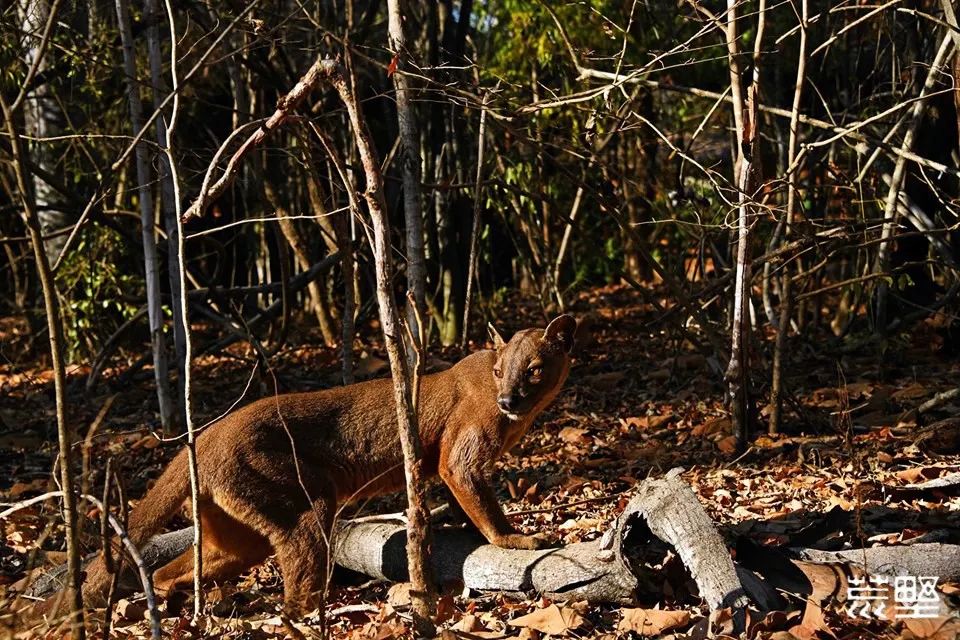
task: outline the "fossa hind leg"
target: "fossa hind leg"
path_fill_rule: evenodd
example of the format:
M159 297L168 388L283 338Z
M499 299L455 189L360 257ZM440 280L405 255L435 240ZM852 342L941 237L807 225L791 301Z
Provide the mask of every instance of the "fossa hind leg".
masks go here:
M284 583L284 612L291 617L297 617L314 609L319 605L326 583L327 552L336 506L336 491L332 481L318 474L302 463L297 468L289 454L285 462L270 469L269 473L255 476L251 474L243 478L243 491L220 497L218 501L231 516L253 530L261 532L276 555Z
M231 516L218 506L206 501L201 509L201 518L203 534L202 573L201 582L205 585L230 579L265 560L270 553L269 540ZM169 599L168 606L176 609L179 599L175 594L191 589L193 584L193 551L192 547L153 574L157 592Z
M311 507L302 512L296 525L277 539L274 545L284 584L284 612L291 617L298 617L323 605L323 597L326 586L327 570L335 502L327 497L315 498Z

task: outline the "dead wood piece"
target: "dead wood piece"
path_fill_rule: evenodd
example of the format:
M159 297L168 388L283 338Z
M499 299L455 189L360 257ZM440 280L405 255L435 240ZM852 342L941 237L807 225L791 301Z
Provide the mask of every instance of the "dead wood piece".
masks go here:
M151 572L168 563L191 547L193 540L193 528L190 527L154 536L140 551L140 556L146 569ZM67 565L63 564L53 568L37 576L23 593L30 598L44 598L63 588ZM132 594L141 588L141 583L134 568L124 563L118 590L118 597ZM97 552L84 557L83 562L84 566L97 557Z
M725 607L742 608L748 604L748 600L724 541L688 485L679 479L679 470L672 470L663 479L646 481L641 486L635 501L639 500L642 505L640 510L653 534L674 547L699 587L700 593L712 610Z
M488 544L475 532L456 529L442 529L434 532L434 551L431 557L435 577L439 584L457 584L473 590L544 594L548 597L563 600L587 600L593 602L630 602L634 600L637 580L618 551L604 549L602 540L572 544L562 548L532 551L504 549ZM335 554L337 564L371 577L393 581L407 581L405 526L395 523L363 522L346 524L338 531Z
M946 489L951 488L955 489L960 487L960 472L954 472L941 477L932 479L921 483L915 483L906 485L898 488L901 490L911 490L922 491L936 489Z
M960 418L953 417L931 423L921 430L919 435L915 435L914 444L927 454L939 455L944 454L952 454L960 451Z
M910 545L900 545L838 551L833 552L814 549L792 549L801 559L819 563L840 562L862 567L871 575L905 576L937 576L941 582L960 580L960 545L936 543L919 543Z

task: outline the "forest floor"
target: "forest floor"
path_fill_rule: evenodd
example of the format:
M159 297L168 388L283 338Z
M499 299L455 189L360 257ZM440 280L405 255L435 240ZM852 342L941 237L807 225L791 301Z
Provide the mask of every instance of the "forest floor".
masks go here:
M937 317L915 327L908 336L847 349L824 328L813 327L790 346L786 434L778 438L759 436L744 455L734 455L729 421L723 408L722 363L702 356L674 329L665 332L646 296L620 285L586 291L572 305L573 313L591 315L593 341L576 361L564 392L516 448L495 466L494 486L517 527L564 544L598 537L622 508L639 481L679 466L732 549L742 537L772 547L789 547L809 537L809 526L817 524L832 543L901 544L934 533L938 541L960 542L960 497L950 490L902 495L887 490L959 470L957 456L931 453L957 449L955 433L925 434L921 427L937 419L960 415L957 399L918 419L908 412L958 382L960 362L949 356ZM543 598L471 593L444 594L439 608L446 637L500 638L553 636L583 638L628 637L631 629L678 638L705 638L705 606L691 591L687 577L664 570L660 591L629 608L560 602L559 610ZM86 370L72 367L69 420L87 440L76 450L85 459L81 481L97 495L108 456L125 480L129 497L139 498L180 444L162 443L150 432L157 422L149 372L120 385L121 368L108 372L93 395L82 395ZM53 397L48 370L10 361L0 353L0 502L14 502L55 488L50 475L55 453ZM283 589L273 560L235 581L208 590L204 636L230 638L285 637L277 615ZM881 638L946 636L926 621L858 619L847 614L842 603L827 605L815 616L795 602L793 609L752 619L749 638ZM0 590L25 579L32 559L47 567L62 561L62 531L47 524L57 518L56 505L49 501L21 511L1 523ZM386 583L332 586L330 627L333 637L394 638L408 635L405 613ZM290 336L289 347L274 359L273 375L255 376L242 402L278 390L321 388L338 383L338 351L324 347L312 332ZM251 381L252 361L238 344L229 355L200 357L194 372L197 425L231 408ZM120 638L149 636L141 605L133 598L117 610L114 633ZM504 311L503 333L544 324L540 310L518 303ZM375 340L367 340L359 377L380 374L387 367ZM171 613L163 622L166 634L181 638L202 635L183 618ZM402 500L399 495L366 504L363 514L400 511ZM83 518L87 550L98 545L96 511ZM769 362L757 362L755 386L765 394ZM452 363L463 354L447 349L430 355ZM821 526L839 514L849 515L835 531ZM940 581L938 588L951 598L960 585ZM0 325L0 346L11 339L11 324ZM652 608L677 614L648 613Z

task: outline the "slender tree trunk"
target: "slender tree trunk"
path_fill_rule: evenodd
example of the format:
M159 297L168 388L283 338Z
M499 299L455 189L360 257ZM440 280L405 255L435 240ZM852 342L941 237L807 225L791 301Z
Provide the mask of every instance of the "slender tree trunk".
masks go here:
M174 96L168 119L163 118L163 139L166 144L162 148L166 169L169 173L169 185L171 192L172 214L167 222L173 225L173 232L168 237L171 253L172 273L176 273L177 281L173 287L178 299L174 307L180 311L173 324L179 323L183 338L182 378L180 388L182 395L182 414L187 437L188 470L190 486L191 517L194 529L193 550L194 621L198 620L203 610L204 596L201 583L203 556L203 528L200 516L200 490L196 443L196 431L194 427L191 400L191 370L192 348L189 323L189 309L187 301L185 242L181 206L179 177L173 150L174 135L179 109L177 59L177 48L178 36L175 29L172 4L166 0L165 6L170 32L171 82ZM202 210L204 206L204 194L201 194L198 203ZM154 80L154 89L160 81ZM163 105L161 101L157 106L158 110Z
M26 96L21 109L16 105L11 105L13 110L22 113L26 135L41 138L63 134L64 118L59 108L52 84L48 82L40 82L37 87ZM75 216L71 213L62 195L36 174L28 176L32 190L42 234L46 236L71 224ZM23 32L29 34L41 34L48 22L58 20L60 1L32 0L23 4L23 14L20 20ZM57 166L60 149L47 142L34 144L27 152L30 158L42 169L55 175L61 170ZM37 75L47 69L47 58L43 39L31 35L23 60L28 67L35 67ZM50 264L55 264L66 243L68 235L60 235L44 240L44 248Z
M144 257L148 313L155 377L161 422L166 433L171 431L173 419L173 405L168 387L168 374L160 284L159 263L154 231L153 199L150 186L152 181L148 149L145 142L140 141L135 152ZM132 129L135 134L142 128L143 119L141 99L136 74L135 51L130 23L129 8L126 0L116 0L116 9L121 39Z
M435 633L431 616L433 588L429 560L430 534L428 513L425 507L423 462L418 422L404 343L400 336L399 312L393 293L393 271L387 215L383 197L379 158L350 86L335 63L327 62L325 68L329 79L337 90L348 112L366 179L365 195L373 226L375 266L380 319L394 383L394 392L400 439L403 452L408 504L407 548L414 624L418 635L432 637Z
M77 534L77 511L72 468L72 435L66 422L65 379L63 356L63 330L56 287L44 245L40 222L27 170L22 141L15 125L15 113L0 94L0 100L12 151L14 170L23 207L22 213L30 238L43 295L53 372L58 436L60 480L63 493L63 508L66 531L66 545L68 573L66 582L71 614L71 633L73 638L83 640L85 636L82 596L82 579Z
M739 144L737 171L737 184L739 193L736 266L731 327L731 355L725 377L728 387L728 400L730 404L734 435L736 436L738 449L745 448L750 429L751 412L748 368L750 322L747 313L749 303L751 274L749 250L751 222L750 218L755 179L754 161L756 132L759 125L756 106L759 72L759 59L765 16L765 0L761 0L755 44L753 75L745 105L742 100L736 20L737 0L728 0L726 33L736 127L736 139Z
M283 236L292 250L297 263L305 270L313 263L308 254L307 248L286 207L284 207L272 182L264 177L263 186L267 201L273 209ZM333 321L326 306L325 298L321 289L322 283L315 281L308 284L308 296L311 307L316 317L325 343L330 347L337 343Z
M327 134L311 123L311 128L319 140L328 156L328 168L330 174L335 169L344 185L349 207L347 211L335 214L333 224L338 250L340 254L344 299L341 326L342 334L341 339L342 381L345 386L354 382L353 366L353 342L355 331L356 297L355 274L355 263L351 225L354 216L359 214L359 205L355 196L356 190L335 147ZM311 175L308 184L308 191L313 202L315 215L326 215L320 184L319 163L311 148ZM336 209L338 204L334 196L333 204ZM331 186L330 193L335 193ZM333 169L329 168L332 163Z
M167 236L167 265L173 317L178 319L181 315L180 304L180 283L179 264L176 258L178 238L177 210L179 205L175 200L175 190L170 162L165 153L158 154L159 176L164 229ZM151 74L151 85L154 109L159 109L164 98L164 84L162 80L162 64L159 31L160 14L158 0L145 0L145 8L146 20L150 25L147 30L148 52ZM176 359L178 395L183 398L184 365L186 354L186 336L183 326L177 322L173 322L174 353ZM156 142L161 149L167 148L166 123L159 117L156 123ZM175 408L178 421L182 421L182 413Z
M805 80L806 52L808 19L808 0L801 0L801 16L797 73L791 115L787 159L786 179L788 184L788 195L784 218L783 233L784 243L789 242L794 212L798 197L797 178L800 174L797 153L799 117L803 87ZM790 325L790 318L792 311L790 264L786 263L783 267L781 282L779 321L777 325L771 379L771 409L768 430L772 436L780 431L782 420L782 395L783 385L782 374L785 357L785 344Z
M396 94L397 111L401 143L401 158L405 216L408 288L413 295L416 307L407 309L407 321L414 336L421 335L418 318L424 318L426 313L426 273L420 185L421 159L419 151L419 136L415 111L412 103L409 79L405 72L410 66L410 54L402 21L403 12L400 0L388 0L388 32L389 48L397 61L396 70L392 76ZM407 351L409 357L413 357L414 349Z
M341 325L342 334L341 338L342 380L344 385L352 384L354 380L353 369L353 343L355 331L355 321L356 307L355 300L353 244L350 235L350 219L353 214L352 206L350 211L337 214L334 222L341 258L341 268L344 298Z

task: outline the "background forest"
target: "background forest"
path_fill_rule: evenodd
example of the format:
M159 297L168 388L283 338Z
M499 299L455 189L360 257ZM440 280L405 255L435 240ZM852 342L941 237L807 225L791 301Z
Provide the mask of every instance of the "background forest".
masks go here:
M260 0L205 2L189 0L18 0L0 7L0 451L0 490L11 503L51 490L55 457L59 486L102 487L114 470L135 498L182 441L160 442L258 395L344 384L390 371L377 286L399 306L401 352L432 371L485 344L488 321L510 333L569 310L591 329L563 400L496 472L523 527L568 543L597 536L633 481L680 464L713 518L766 542L786 545L810 520L789 521L793 514L840 507L858 521L857 539L893 542L939 530L941 542L960 538L949 494L907 496L898 517L862 518L863 483L915 483L956 467L951 443L927 450L915 440L932 421L955 415L960 173L960 34L952 0L815 1L805 0L552 1L548 0ZM14 584L41 560L60 561L62 550L97 548L96 518L67 498L66 520L80 518L77 535L65 534L54 500L5 519L1 583ZM831 614L815 619L797 603L779 625L764 618L751 637L788 630L798 637L894 637L917 629ZM531 599L514 605L490 595L469 604L457 599L443 623L469 633L554 633L532 625L503 627L504 620L551 604ZM386 587L369 586L336 596L356 608L330 622L337 633L383 638L408 632L403 617L384 610ZM257 575L210 598L209 632L223 634L273 629L250 619L268 606L236 595L260 589L271 598L270 575ZM554 634L611 635L623 619L618 609L591 607ZM646 604L696 612L689 595L667 597ZM146 622L118 617L116 633L147 634ZM667 630L696 638L696 615ZM382 282L377 259L392 261L391 279ZM184 388L193 389L193 418L184 413ZM365 149L349 100L370 134ZM786 517L778 530L756 518ZM388 236L376 235L380 205ZM948 441L957 424L934 429ZM931 499L944 514L931 522Z

